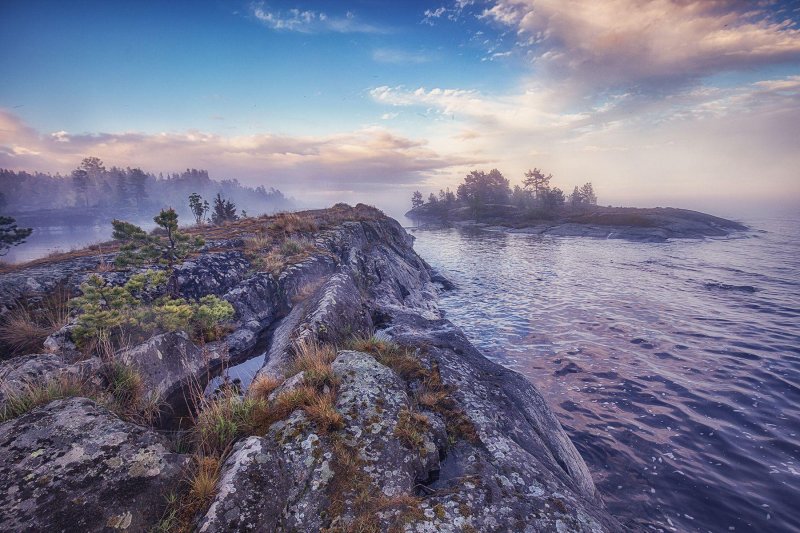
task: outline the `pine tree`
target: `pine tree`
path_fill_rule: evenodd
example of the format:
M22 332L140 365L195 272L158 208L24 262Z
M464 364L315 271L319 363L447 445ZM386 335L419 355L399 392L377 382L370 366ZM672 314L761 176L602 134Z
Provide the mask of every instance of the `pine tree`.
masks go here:
M130 223L116 219L112 221L113 233L113 238L124 242L116 259L116 265L123 267L131 265L141 265L146 263L166 265L170 274L167 289L170 296L176 299L179 295L177 273L175 269L176 263L183 259L204 244L203 239L199 237L193 239L178 230L178 216L174 209L170 208L161 211L154 219L155 223L166 231L166 238L159 235L150 235L140 227Z
M219 192L214 200L214 204L212 216L212 222L217 225L222 224L226 222L238 220L235 204L231 201L223 198Z

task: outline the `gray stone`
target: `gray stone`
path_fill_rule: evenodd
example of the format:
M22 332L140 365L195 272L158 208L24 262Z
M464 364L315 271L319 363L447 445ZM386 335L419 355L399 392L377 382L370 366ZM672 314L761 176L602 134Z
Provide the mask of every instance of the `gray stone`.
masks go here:
M169 451L167 442L151 430L124 422L104 408L85 398L73 398L52 402L23 416L0 425L0 521L5 531L60 532L77 532L123 530L133 532L146 531L158 521L166 506L166 494L175 488L187 459Z

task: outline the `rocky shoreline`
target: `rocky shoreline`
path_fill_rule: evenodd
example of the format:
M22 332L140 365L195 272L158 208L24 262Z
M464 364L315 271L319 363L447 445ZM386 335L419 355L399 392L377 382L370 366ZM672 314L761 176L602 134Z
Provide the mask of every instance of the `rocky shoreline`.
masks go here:
M138 373L148 394L160 397L163 413L150 422L126 420L96 399L68 395L6 419L0 426L0 522L11 531L542 531L618 531L622 527L605 510L586 465L540 394L520 375L487 360L439 310L436 295L448 285L413 251L413 240L398 223L369 206L339 207L298 214L301 223L279 227L269 217L237 223L178 268L180 296L193 300L212 294L230 303L236 312L231 329L221 340L199 344L183 331L164 332L113 355ZM207 441L186 443L182 436L197 435L198 420L216 413L220 403L186 404L192 388L201 387L223 367L251 358L256 345L266 345L264 363L251 389L224 399L226 405L263 411L264 423L240 425L226 446L214 456L213 483L198 506L185 482L188 473L202 471L208 463ZM45 341L46 352L14 357L0 363L0 406L8 406L26 388L69 376L103 386L101 367L109 362L82 355L71 340L70 323ZM74 293L92 272L119 285L133 272L97 268L109 258L85 256L0 274L3 309L10 309L14 298L63 285ZM279 241L260 242L273 233L282 239L302 238L308 249L282 265L266 267L257 259ZM331 354L322 366L308 366L300 345ZM185 426L167 413L194 411L195 427ZM256 397L256 383L274 383L262 397ZM285 403L304 394L317 395L307 403Z
M406 217L418 222L421 229L448 227L477 228L481 230L540 235L621 239L642 242L664 242L670 239L700 239L708 237L725 237L735 232L748 230L747 226L734 221L695 211L673 208L619 208L598 206L549 214L542 218L533 218L511 206L491 206L478 222L467 208L456 208L444 213L432 211L427 205L407 212Z

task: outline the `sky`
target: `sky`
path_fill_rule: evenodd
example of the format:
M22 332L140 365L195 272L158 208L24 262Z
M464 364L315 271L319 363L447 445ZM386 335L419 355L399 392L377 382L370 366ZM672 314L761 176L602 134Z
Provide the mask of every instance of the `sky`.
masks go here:
M68 173L86 156L99 156L109 166L138 166L155 173L205 167L215 178L236 178L245 184L274 186L310 205L365 201L396 215L409 205L411 192L454 188L470 170L498 168L516 185L527 169L540 168L554 176L552 183L569 192L574 186L591 180L602 204L688 207L728 215L751 210L800 207L800 1L714 0L467 0L419 2L181 1L46 2L2 0L0 12L0 168Z

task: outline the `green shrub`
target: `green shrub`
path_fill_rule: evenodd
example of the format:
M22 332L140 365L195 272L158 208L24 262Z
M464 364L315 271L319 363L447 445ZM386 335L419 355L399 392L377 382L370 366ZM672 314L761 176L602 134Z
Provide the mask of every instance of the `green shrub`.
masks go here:
M212 295L204 296L198 303L181 298L173 299L166 295L159 296L169 278L165 271L150 270L133 276L122 286L109 286L100 276L93 276L81 286L82 296L72 299L70 305L80 313L72 336L79 347L85 347L93 340L105 338L117 339L127 336L132 340L140 340L150 334L171 331L186 331L197 339L214 340L224 334L223 325L234 317L234 310L230 303Z

